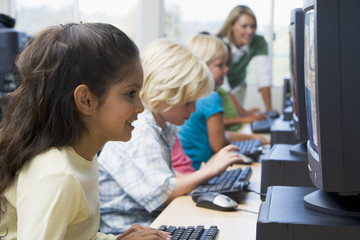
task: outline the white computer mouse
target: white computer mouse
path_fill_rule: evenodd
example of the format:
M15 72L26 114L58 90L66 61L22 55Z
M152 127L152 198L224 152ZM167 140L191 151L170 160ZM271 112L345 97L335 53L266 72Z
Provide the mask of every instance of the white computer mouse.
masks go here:
M215 192L209 192L203 194L198 198L196 202L196 206L201 207L207 208L215 210L226 211L232 211L237 209L238 203L226 195Z

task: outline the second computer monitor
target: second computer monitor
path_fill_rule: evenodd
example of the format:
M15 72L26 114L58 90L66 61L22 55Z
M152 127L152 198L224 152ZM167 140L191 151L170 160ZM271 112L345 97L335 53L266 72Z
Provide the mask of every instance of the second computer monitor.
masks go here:
M293 121L295 138L301 143L297 144L290 148L291 154L301 157L306 158L307 156L307 152L306 141L308 140L307 125L306 113L305 94L304 71L304 15L301 8L297 8L291 11L291 20L289 29L290 37L290 59L291 75L290 79L293 103Z

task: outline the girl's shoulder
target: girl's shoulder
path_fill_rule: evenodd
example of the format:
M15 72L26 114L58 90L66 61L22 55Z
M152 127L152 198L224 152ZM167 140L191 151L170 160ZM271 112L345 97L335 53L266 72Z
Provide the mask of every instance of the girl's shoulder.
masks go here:
M76 168L83 167L86 165L92 166L92 161L88 161L80 156L69 146L59 148L53 147L46 150L38 154L31 159L27 163L20 171L30 175L38 173L39 177L47 175L53 175L67 173Z
M221 98L220 94L216 91L212 91L210 94L205 97L201 98L197 100L197 104L199 102L201 104L206 104L211 103L209 104L214 104L214 102L222 103L221 102Z

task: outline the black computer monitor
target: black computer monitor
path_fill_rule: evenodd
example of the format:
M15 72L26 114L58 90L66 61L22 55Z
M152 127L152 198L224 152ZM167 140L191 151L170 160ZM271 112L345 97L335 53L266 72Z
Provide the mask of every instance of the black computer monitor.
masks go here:
M15 73L15 59L20 53L26 45L30 37L24 32L21 32L11 28L0 26L0 99L8 93L13 91L17 88L19 84L16 80ZM3 116L3 110L2 108L6 101L2 101L0 108L0 120Z
M14 79L15 61L18 54L22 51L26 44L28 39L28 35L26 33L18 31L12 28L7 28L3 27L5 28L0 28L0 93L4 93L13 91L17 87Z
M308 134L310 139L307 144L308 152L308 165L310 177L313 183L319 190L304 197L305 206L314 210L335 214L360 217L360 149L359 145L360 127L359 123L360 115L360 67L359 63L360 49L360 19L359 15L360 1L356 0L304 0L303 11L305 15L304 36L304 68Z
M307 157L307 150L306 143L308 139L307 125L306 112L305 97L304 70L304 14L301 8L297 8L291 11L291 20L289 29L290 41L290 67L291 73L290 80L293 103L293 122L295 138L299 140L300 143L295 145L290 148L290 153L297 156L305 158Z

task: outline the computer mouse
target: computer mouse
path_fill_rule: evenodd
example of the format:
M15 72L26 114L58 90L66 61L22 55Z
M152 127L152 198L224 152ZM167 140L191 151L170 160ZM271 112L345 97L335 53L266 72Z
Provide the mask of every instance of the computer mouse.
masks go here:
M250 164L254 161L253 160L252 158L247 156L243 154L238 152L238 155L243 159L243 163Z
M238 203L229 197L223 194L215 192L207 192L209 193L205 193L200 196L199 197L196 202L196 206L215 210L226 211L233 211L237 209Z

